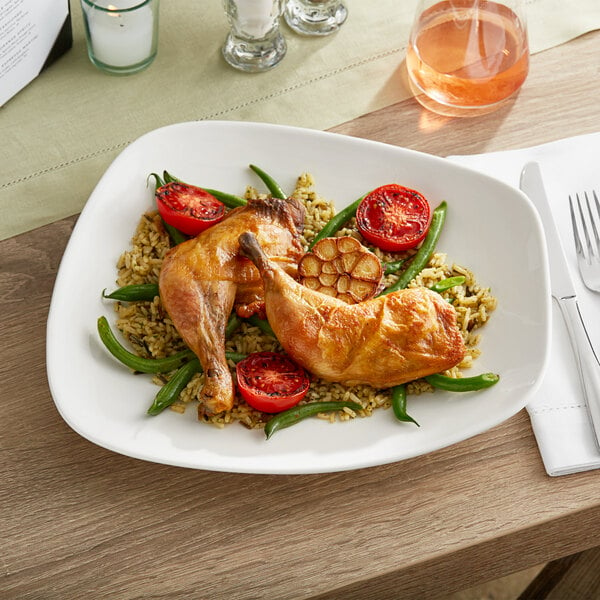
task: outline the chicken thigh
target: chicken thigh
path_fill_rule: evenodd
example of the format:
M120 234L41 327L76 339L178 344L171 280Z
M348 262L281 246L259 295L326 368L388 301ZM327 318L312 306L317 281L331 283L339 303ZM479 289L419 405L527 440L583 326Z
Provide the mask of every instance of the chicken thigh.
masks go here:
M461 361L465 353L463 338L457 326L455 309L437 293L425 288L411 288L398 291L353 305L302 286L286 273L266 255L256 237L246 232L240 239L240 246L258 267L264 283L266 313L270 324L285 351L308 371L326 380L350 385L362 383L378 388L387 388L451 368Z
M249 200L247 205L233 210L220 222L191 239L171 249L164 259L159 279L159 289L162 303L182 338L198 357L205 374L205 383L200 393L199 416L216 414L233 407L234 393L233 381L225 358L225 328L234 304L241 310L248 306L262 305L263 287L260 275L254 264L240 253L239 238L243 232L252 232L274 264L293 275L297 269L297 263L303 252L300 238L304 217L304 209L297 201L268 198L264 200Z

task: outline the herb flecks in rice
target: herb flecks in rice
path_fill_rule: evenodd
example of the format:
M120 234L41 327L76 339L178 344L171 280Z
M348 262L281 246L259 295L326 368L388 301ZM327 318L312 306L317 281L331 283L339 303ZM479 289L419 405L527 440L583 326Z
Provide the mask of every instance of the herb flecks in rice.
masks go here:
M442 279L461 275L465 277L465 284L448 289L441 295L456 308L458 322L467 350L465 357L460 364L445 373L460 378L463 369L469 369L480 353L478 346L480 340L479 329L487 322L497 303L489 288L481 287L470 270L460 265L448 265L446 255L438 252L433 255L427 266L409 285L429 287ZM116 303L117 327L140 356L159 358L173 354L185 348L185 344L161 304L157 296L152 302ZM132 239L131 247L121 255L117 263L118 275L116 282L118 286L157 282L163 259L170 246L169 237L157 212L153 211L142 216ZM376 409L391 407L391 390L379 390L367 385L348 386L313 378L308 392L301 404L317 401L334 400L354 401L364 408L357 414L351 410L320 414L319 418L332 421L371 416ZM311 174L302 174L292 195L306 206L306 215L302 241L306 248L312 239L335 214L334 204L323 198L315 191ZM277 340L245 321L233 336L226 341L226 351L247 354L260 351L283 351ZM270 416L250 407L237 396L235 406L229 411L215 416L203 418L205 422L221 428L236 422L248 428L262 428ZM183 414L188 405L195 402L204 383L204 374L196 374L170 409ZM404 257L408 263L417 250L396 254L385 253L376 248L371 248L384 264ZM422 379L407 384L407 394L416 395L433 391L432 387ZM352 220L337 232L337 236L351 235L364 243ZM244 194L245 199L266 197L249 185ZM153 381L159 386L164 385L174 373L154 376ZM398 275L388 275L383 279L386 286L396 282ZM231 371L235 373L235 365L230 363Z

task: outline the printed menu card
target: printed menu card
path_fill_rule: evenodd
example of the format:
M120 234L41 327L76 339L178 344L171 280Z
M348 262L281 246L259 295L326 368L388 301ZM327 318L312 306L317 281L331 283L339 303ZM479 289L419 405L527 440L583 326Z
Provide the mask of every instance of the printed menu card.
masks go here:
M72 35L69 4L68 0L1 0L0 5L0 107L38 76L40 72L70 48L72 44Z

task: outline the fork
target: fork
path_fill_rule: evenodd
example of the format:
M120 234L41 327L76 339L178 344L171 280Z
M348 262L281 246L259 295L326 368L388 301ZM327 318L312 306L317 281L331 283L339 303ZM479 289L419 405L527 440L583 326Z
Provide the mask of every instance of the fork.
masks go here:
M595 292L600 292L600 239L598 231L600 227L600 204L596 192L592 191L595 207L594 211L587 192L583 192L587 214L583 210L579 194L575 194L575 201L569 195L569 202L571 219L579 268L582 279L587 288Z

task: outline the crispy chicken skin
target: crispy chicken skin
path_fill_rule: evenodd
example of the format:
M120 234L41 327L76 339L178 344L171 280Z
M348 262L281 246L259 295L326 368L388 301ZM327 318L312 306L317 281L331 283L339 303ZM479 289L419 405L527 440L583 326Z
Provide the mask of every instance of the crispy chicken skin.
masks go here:
M293 199L285 200L269 198L265 200L250 200L247 205L233 210L220 222L193 238L171 249L164 259L159 279L159 286L162 303L182 338L197 356L204 370L206 381L200 393L199 416L215 414L233 407L234 391L233 383L225 356L225 326L235 303L247 314L243 307L262 305L263 287L260 275L254 264L240 253L239 238L243 232L251 232L260 242L264 251L274 263L293 275L296 271L298 261L303 252L299 237L303 222L304 212L300 204Z
M269 322L285 351L307 370L325 380L347 384L365 383L377 388L387 388L451 368L461 361L465 353L464 343L456 322L456 310L438 294L425 288L405 289L352 305L304 287L287 274L266 255L255 236L248 232L240 237L241 248L257 266L263 279L265 291L265 307Z

